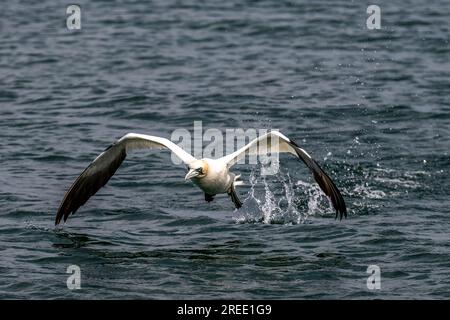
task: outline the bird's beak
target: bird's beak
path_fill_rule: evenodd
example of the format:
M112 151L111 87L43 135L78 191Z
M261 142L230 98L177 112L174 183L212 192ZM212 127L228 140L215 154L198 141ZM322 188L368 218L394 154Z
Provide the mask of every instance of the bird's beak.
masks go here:
M190 169L188 173L186 174L185 179L186 180L191 179L199 175L199 172L194 169Z

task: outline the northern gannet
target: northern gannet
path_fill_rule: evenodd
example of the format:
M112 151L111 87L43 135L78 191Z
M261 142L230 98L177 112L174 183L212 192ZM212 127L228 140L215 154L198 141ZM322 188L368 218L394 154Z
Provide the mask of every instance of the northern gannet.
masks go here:
M128 133L111 145L94 160L81 174L75 181L65 195L58 210L55 221L55 225L59 224L62 220L66 221L70 214L74 214L92 196L109 181L126 157L129 151L140 149L169 149L189 167L184 180L190 180L204 191L206 201L211 202L215 195L225 193L229 195L236 208L240 208L242 204L236 193L235 186L243 183L238 180L240 176L229 172L230 168L245 156L266 153L270 148L272 140L278 144L277 153L290 153L298 157L312 171L314 178L324 193L329 197L336 212L335 218L347 216L346 206L343 198L339 190L331 179L311 156L294 142L278 131L272 131L253 140L245 146L230 154L218 159L211 159L207 158L197 159L169 140L161 137L132 133ZM267 149L258 148L266 142Z

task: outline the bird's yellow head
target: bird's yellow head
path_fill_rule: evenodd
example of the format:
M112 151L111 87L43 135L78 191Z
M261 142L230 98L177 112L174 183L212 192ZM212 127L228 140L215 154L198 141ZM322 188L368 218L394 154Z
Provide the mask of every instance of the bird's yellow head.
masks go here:
M206 161L202 160L197 160L195 161L194 161L188 165L189 169L188 173L186 174L185 179L186 180L194 178L202 178L206 176L208 172L208 165Z

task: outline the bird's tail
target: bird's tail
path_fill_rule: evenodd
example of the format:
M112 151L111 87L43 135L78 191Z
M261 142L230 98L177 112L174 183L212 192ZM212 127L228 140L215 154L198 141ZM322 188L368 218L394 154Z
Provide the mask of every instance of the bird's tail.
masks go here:
M238 186L246 184L241 180L239 180L241 176L240 173L238 176L237 174L234 178L234 186Z

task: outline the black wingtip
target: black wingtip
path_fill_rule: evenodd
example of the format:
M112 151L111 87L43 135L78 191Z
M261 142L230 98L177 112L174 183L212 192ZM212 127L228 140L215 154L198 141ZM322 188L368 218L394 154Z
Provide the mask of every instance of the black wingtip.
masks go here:
M339 216L339 221L342 221L343 218L347 219L347 212L345 206L345 202L344 204L344 208L343 208L336 210L335 221Z
M55 226L58 226L61 222L62 216L63 218L63 214L60 209L57 213L56 217L55 218Z
M55 219L55 226L58 226L60 224L62 216L61 208L60 208L57 213Z
M290 144L294 149L298 156L310 169L313 173L314 179L319 185L322 191L328 196L331 201L333 206L336 211L335 219L339 218L340 222L343 217L347 218L347 210L345 202L341 193L332 180L325 172L320 166L317 162L304 152L294 141L290 140Z
M126 149L122 148L114 150L113 148L116 144L109 146L109 147L87 167L75 181L65 195L57 212L55 220L55 226L61 223L61 219L65 223L71 214L75 214L79 208L85 204L91 196L92 196L102 187L107 183L117 170L126 157ZM103 161L101 166L93 171L89 172L89 171L98 161ZM107 157L103 160L102 157ZM106 156L109 154L109 158Z
M333 206L335 207L336 212L335 219L337 219L339 215L339 221L342 221L343 218L347 218L347 210L346 205L342 196L340 192L337 188L338 187L334 186L336 188L335 190L337 197L338 200L335 205L335 202L333 202Z

